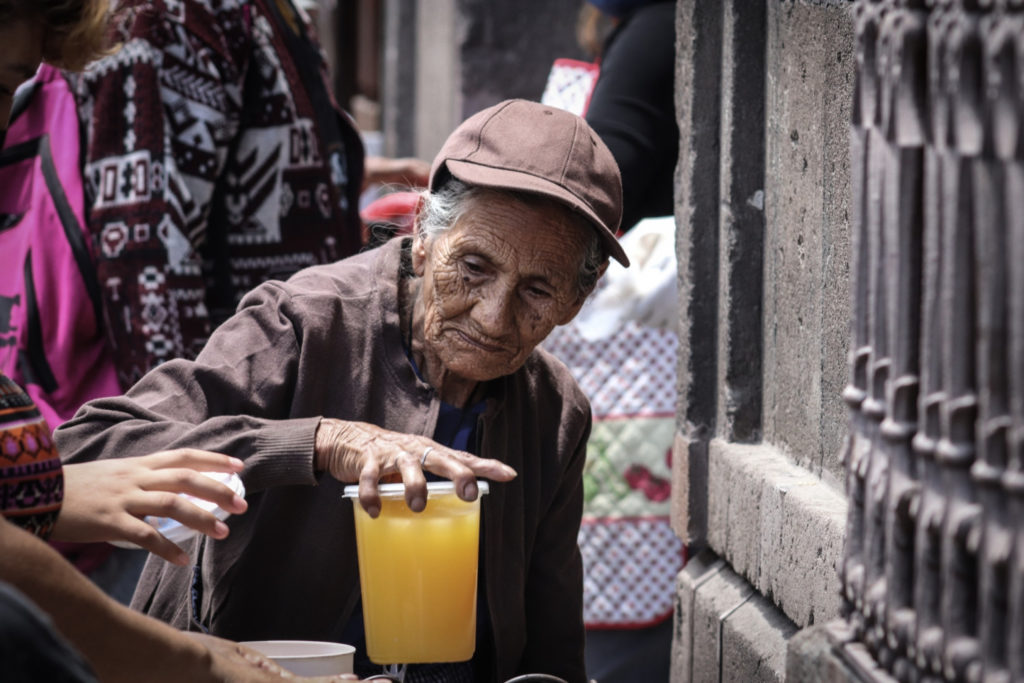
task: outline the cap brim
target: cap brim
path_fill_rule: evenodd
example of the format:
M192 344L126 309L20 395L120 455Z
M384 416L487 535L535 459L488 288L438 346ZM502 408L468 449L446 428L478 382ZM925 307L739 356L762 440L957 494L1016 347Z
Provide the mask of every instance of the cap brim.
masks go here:
M564 188L542 177L521 171L498 168L461 160L447 159L444 165L452 176L471 185L533 193L549 197L571 209L584 215L597 231L607 247L609 254L625 267L629 267L629 259L614 233L604 224L593 210L578 197Z

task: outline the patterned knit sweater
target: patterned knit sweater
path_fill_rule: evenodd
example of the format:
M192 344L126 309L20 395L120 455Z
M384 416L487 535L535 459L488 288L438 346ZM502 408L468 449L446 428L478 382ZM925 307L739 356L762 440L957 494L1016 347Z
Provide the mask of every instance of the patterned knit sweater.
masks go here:
M31 399L14 381L0 373L0 513L10 521L43 538L48 537L58 516L63 498L63 483L62 466L48 426Z
M323 56L290 0L124 0L115 25L119 51L93 64L83 75L70 75L84 132L84 172L89 230L95 242L99 275L117 358L119 379L125 388L154 366L177 357L194 358L215 325L230 315L242 294L266 279L283 278L306 266L333 261L360 248L358 205L363 153L357 132L333 101L325 81Z

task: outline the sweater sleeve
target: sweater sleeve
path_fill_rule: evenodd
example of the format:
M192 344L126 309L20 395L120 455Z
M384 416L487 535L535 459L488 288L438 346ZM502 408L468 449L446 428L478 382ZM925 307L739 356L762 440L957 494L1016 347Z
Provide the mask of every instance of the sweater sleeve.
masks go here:
M227 1L212 9L191 1L173 7L161 0L148 3L130 0L119 14L120 50L96 63L77 80L76 96L84 133L83 147L88 229L96 243L97 269L105 299L122 389L126 388L153 367L174 357L195 358L212 327L204 296L205 286L199 249L208 238L211 201L239 125L246 60L246 35L240 2Z
M235 315L218 328L195 361L177 359L156 367L123 396L97 400L87 404L54 435L66 462L79 462L104 458L142 455L166 449L193 447L229 454L247 461L242 476L248 493L274 486L316 483L313 470L314 436L321 416L292 410L301 352L299 341L305 334L296 311L296 304L283 283L273 282L260 286L246 297Z
M583 683L587 680L584 672L583 577L582 560L577 541L583 509L583 471L591 425L590 405L584 402L581 413L571 422L579 427L573 433L578 437L564 470L564 475L557 487L537 532L533 547L537 548L528 568L526 598L527 630L528 636L520 667L520 673L541 672L557 675L572 683Z

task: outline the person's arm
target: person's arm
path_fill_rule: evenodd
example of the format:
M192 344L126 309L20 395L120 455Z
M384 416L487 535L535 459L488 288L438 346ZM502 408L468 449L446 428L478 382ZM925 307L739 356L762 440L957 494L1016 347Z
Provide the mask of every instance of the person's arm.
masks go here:
M123 395L90 401L54 432L54 440L66 464L141 455L169 449L196 448L237 457L246 463L242 476L249 495L273 485L315 485L313 454L315 433L321 417L310 410L293 411L295 387L305 366L323 367L326 349L312 338L326 333L304 327L305 307L296 301L298 289L290 284L273 281L262 284L244 298L237 313L218 327L195 361L177 359L154 368Z
M47 614L61 633L88 661L101 681L106 683L165 682L251 682L274 681L292 677L272 662L240 645L214 637L183 633L154 619L135 612L111 599L44 542L5 520L0 520L0 580L11 584Z
M245 69L245 40L227 32L226 23L206 12L201 3L187 2L180 17L158 3L131 3L120 13L122 49L96 62L88 72L75 77L79 114L82 119L88 230L95 242L96 266L108 315L119 379L124 390L156 364L177 357L194 357L210 333L211 321L205 298L206 288L198 248L212 238L208 233L212 199L238 128ZM242 31L241 9L221 11L239 13L233 30Z
M672 214L672 183L678 152L678 132L674 105L675 3L660 3L639 9L610 37L585 118L609 148L620 169L623 189L623 215L621 229L628 230L642 217Z

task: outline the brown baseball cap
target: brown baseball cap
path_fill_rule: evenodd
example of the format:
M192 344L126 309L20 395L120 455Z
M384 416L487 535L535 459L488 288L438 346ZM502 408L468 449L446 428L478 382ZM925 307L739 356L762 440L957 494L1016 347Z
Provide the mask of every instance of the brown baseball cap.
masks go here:
M478 112L466 120L451 134L434 160L430 178L430 189L436 191L449 174L470 185L539 194L551 198L584 215L594 226L612 256L624 266L629 266L629 261L616 236L622 214L622 190L619 169L611 153L598 136L582 118L561 109L525 100L508 100Z

